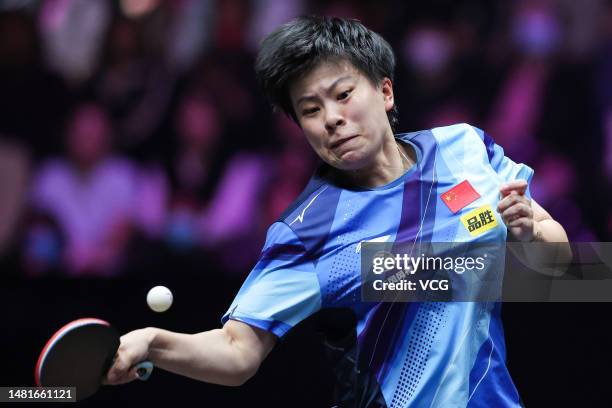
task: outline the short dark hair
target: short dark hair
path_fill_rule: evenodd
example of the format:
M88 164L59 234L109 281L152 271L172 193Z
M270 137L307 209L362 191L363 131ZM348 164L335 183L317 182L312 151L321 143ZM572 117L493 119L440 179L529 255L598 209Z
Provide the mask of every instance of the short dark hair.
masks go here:
M289 86L293 80L315 68L320 62L328 60L347 60L367 77L373 83L377 86L384 77L394 80L395 56L389 44L378 34L370 30L357 20L332 17L307 16L298 18L282 25L263 40L255 65L256 77L273 106L280 108L297 123L299 124L289 96ZM392 129L395 130L398 120L398 112L395 105L387 114Z

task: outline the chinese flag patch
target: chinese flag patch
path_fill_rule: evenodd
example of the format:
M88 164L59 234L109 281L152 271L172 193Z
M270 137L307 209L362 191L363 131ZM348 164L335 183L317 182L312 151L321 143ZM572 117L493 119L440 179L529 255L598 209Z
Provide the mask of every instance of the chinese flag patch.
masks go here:
M440 196L443 202L445 203L452 213L456 213L467 205L480 198L480 196L467 180L465 180L444 193Z

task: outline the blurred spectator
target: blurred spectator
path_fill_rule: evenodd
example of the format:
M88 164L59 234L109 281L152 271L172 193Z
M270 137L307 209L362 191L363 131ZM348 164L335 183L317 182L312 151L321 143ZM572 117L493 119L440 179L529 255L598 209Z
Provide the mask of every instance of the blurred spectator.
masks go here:
M130 162L111 154L112 142L112 130L109 118L99 106L94 104L80 104L69 118L66 131L66 154L62 157L49 160L36 172L31 195L31 205L36 212L50 216L57 224L66 241L62 259L67 269L66 273L75 276L93 275L102 276L112 276L118 273L123 250L130 236L134 185L134 171ZM31 234L43 240L49 240L49 233L40 234L40 225L31 225ZM29 241L24 252L27 256L38 243ZM49 247L54 245L44 244Z
M227 272L244 274L252 265L253 260L257 257L263 244L265 232L262 228L262 212L263 208L270 198L264 194L264 188L268 183L270 175L269 157L260 154L243 152L235 154L228 162L214 195L199 221L200 237L202 244L214 254L216 262Z
M242 152L234 154L226 163L221 149L222 135L231 135L224 128L222 115L205 91L189 92L180 100L175 118L176 146L169 163L169 172L172 188L167 219L166 240L172 248L185 252L206 248L214 254L216 263L228 271L245 271L259 250L261 242L255 228L259 226L262 200L261 192L268 175L266 158L259 154Z
M299 127L291 120L279 113L274 116L278 144L267 152L240 152L232 156L224 170L222 178L209 206L205 211L201 220L202 237L204 245L212 250L223 269L229 272L242 274L250 268L253 261L259 253L265 237L266 230L297 197L306 185L314 169L316 161Z
M10 249L10 242L23 242L24 265L32 275L52 271L81 275L89 273L110 276L126 268L121 255L129 252L128 268L148 274L149 266L163 270L167 261L187 267L214 253L214 266L244 272L256 258L268 225L298 196L316 165L298 126L280 115L272 115L253 76L253 57L260 38L295 15L314 13L359 18L391 41L398 63L394 87L400 118L399 133L465 121L486 129L514 160L526 162L536 170L532 192L565 226L572 240L605 239L612 235L611 183L612 162L612 3L604 0L533 0L483 2L475 0L434 0L409 6L397 0L379 2L303 0L177 0L123 0L112 3L99 0L45 0L1 4L0 20L0 133L20 140L0 145L2 211L6 221L0 229L0 248ZM19 191L25 189L30 157L36 170L29 212L23 210L26 228L20 228ZM90 98L109 112L109 120L96 104L81 105L68 119L70 132L61 133L71 99ZM113 147L134 162L111 155L109 122L116 132ZM149 260L150 248L161 248L160 262ZM62 136L66 136L66 155L48 160L51 155L60 154Z
M161 164L150 163L146 165L133 166L134 174L134 199L132 205L132 219L139 232L143 234L148 239L160 239L163 237L166 221L170 186L164 169Z
M243 52L216 49L207 54L199 63L186 82L189 89L206 89L218 110L223 120L226 133L232 134L232 138L224 138L223 143L228 151L236 151L244 149L259 149L267 147L272 140L270 128L271 108L265 100L257 85L253 70L253 56Z
M57 147L60 143L61 124L65 114L69 98L67 91L60 78L46 70L40 59L40 46L35 24L31 15L20 12L0 13L0 96L0 132L21 139L35 159L56 151Z
M44 0L40 12L40 31L46 59L50 67L58 72L70 83L77 85L91 77L98 62L100 47L108 25L111 19L112 4L104 0Z
M171 187L166 232L166 239L170 245L178 249L192 249L199 245L200 239L196 221L207 206L212 196L221 167L220 141L224 131L222 119L217 108L207 95L195 92L184 95L179 102L174 121L175 136L173 141L174 147L167 164Z
M210 48L212 40L212 34L216 25L215 20L217 8L214 0L184 0L165 4L169 13L168 34L165 40L165 46L166 64L174 70L180 73L184 73L192 68L204 51Z
M121 135L119 148L132 154L141 154L143 146L153 134L160 124L168 107L176 79L163 62L161 51L153 52L153 45L148 48L142 22L120 17L113 21L107 36L103 62L94 81L94 93L99 101L108 109L115 123L117 132Z

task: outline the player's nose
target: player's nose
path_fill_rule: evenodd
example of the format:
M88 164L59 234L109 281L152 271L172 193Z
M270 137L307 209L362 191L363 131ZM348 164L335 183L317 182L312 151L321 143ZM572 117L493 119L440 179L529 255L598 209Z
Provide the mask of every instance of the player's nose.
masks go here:
M343 126L346 122L345 118L340 109L334 108L333 107L325 110L325 127L329 133L333 133L337 127Z

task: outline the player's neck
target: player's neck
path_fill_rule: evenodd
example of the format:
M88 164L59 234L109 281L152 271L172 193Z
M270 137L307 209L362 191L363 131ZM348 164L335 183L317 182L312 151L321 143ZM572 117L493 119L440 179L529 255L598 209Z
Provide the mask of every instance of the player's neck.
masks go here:
M386 185L396 180L401 176L416 163L416 153L409 145L405 145L398 141L391 135L391 139L386 140L376 158L371 165L358 170L347 172L346 177L351 185L367 188L374 188Z

